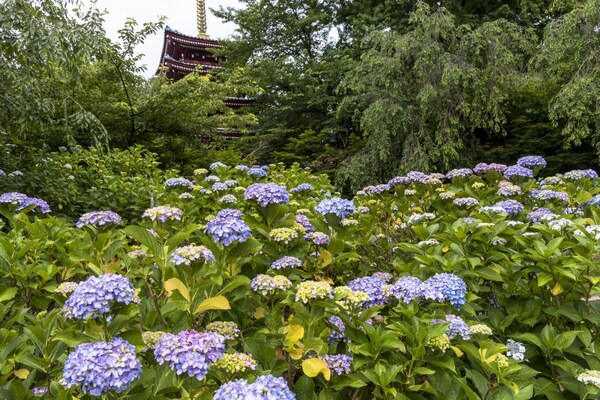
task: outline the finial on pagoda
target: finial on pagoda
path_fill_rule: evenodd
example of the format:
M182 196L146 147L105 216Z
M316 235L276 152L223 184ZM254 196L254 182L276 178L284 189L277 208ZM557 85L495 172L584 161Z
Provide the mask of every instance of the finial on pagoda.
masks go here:
M197 0L197 21L198 37L203 38L207 38L209 37L206 32L207 30L206 13L205 0Z

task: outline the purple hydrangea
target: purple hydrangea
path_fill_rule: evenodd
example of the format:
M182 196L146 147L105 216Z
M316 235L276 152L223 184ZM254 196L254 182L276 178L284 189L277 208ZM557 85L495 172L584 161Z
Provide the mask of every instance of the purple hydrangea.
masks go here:
M385 291L386 295L391 296L402 302L407 303L411 301L415 298L422 296L422 282L418 278L414 277L401 277L392 285L386 287Z
M290 190L291 193L295 193L311 191L313 190L313 186L307 183L302 183L298 185Z
M304 228L306 232L311 232L315 230L315 228L310 222L308 217L302 214L298 214L295 219L297 223L298 223Z
M406 175L411 181L412 182L416 182L424 184L426 184L430 176L424 173L417 171L411 171Z
M471 332L470 328L464 321L461 317L450 314L447 314L445 320L433 320L430 322L434 324L439 323L449 323L446 333L450 339L459 336L464 340L469 340L471 337Z
M499 202L495 204L496 207L500 207L505 210L506 213L510 215L515 215L525 210L523 209L525 208L523 204L515 200L505 200Z
M459 169L454 169L448 172L445 177L448 179L452 179L458 177L468 177L473 175L473 171L469 168L461 168Z
M220 243L224 246L228 246L235 242L243 242L252 237L250 227L240 218L244 215L239 210L231 209L224 209L219 212L216 217L208 222L205 230L208 234L212 235L215 241Z
M354 291L359 291L365 293L370 296L371 300L367 302L363 305L368 308L373 306L385 304L386 300L383 287L386 285L386 281L383 280L377 277L369 276L357 278L349 282L347 286Z
M349 374L351 371L351 366L353 360L351 356L344 354L337 355L327 355L319 357L327 363L327 367L335 374L340 375Z
M51 210L47 202L41 199L37 198L28 198L22 202L21 203L16 209L16 211L20 211L32 205L34 209L37 208L41 212L45 214L50 212Z
M552 211L547 208L539 208L527 214L527 218L533 222L536 223L541 223L542 220L544 216L555 215Z
M477 173L478 174L482 174L486 173L490 171L503 172L507 169L507 166L503 164L491 163L492 164L480 163L473 168L473 172Z
M251 176L264 177L268 176L267 175L267 172L263 169L259 167L252 167L247 170L247 174Z
M479 205L479 200L475 198L469 197L465 197L461 198L457 198L453 200L453 204L460 207L469 207Z
M179 177L175 178L170 178L165 182L165 186L168 187L178 187L193 188L193 183L189 180L185 178Z
M136 357L135 347L126 341L117 337L108 342L96 342L79 344L69 355L64 365L62 382L68 388L74 385L80 385L83 392L95 396L99 396L109 391L119 393L128 388L131 383L141 375L142 371L141 363Z
M271 268L274 269L282 269L288 267L300 267L302 266L302 262L299 258L290 256L284 256L271 264Z
M286 382L283 378L279 377L278 378L271 375L267 375L263 376L259 376L253 383L248 386L247 396L246 399L265 400L295 400L296 398L295 394L290 390Z
M587 178L590 179L594 179L598 178L598 173L595 171L591 169L586 169L588 170L573 170L565 173L564 176L565 179L574 180L578 180Z
M24 194L17 192L10 192L0 195L0 203L7 204L20 205L20 204L28 199L28 196Z
M343 321L337 316L331 316L328 321L332 325L336 328L331 330L332 331L328 339L329 344L339 340L344 340L344 336L346 327Z
M229 188L228 187L225 183L218 182L216 182L212 185L211 190L214 191L225 191Z
M220 388L214 392L213 400L245 400L249 385L249 383L244 379L239 379L225 383L219 387Z
M260 274L253 278L250 285L252 290L263 295L264 296L268 296L275 293L279 291L283 292L290 288L292 285L291 281L283 275L277 275L273 277L264 274Z
M239 182L237 180L233 179L229 179L224 182L223 183L229 188L237 186Z
M446 273L438 273L425 281L422 289L425 294L427 290L431 290L433 296L437 296L435 292L441 293L444 299L450 302L456 309L460 309L466 302L466 290L467 288L465 283L462 279L455 275Z
M144 218L148 218L153 221L158 220L163 223L167 221L168 219L173 220L181 220L183 213L181 209L173 207L167 206L160 206L151 208L145 210L142 216Z
M210 365L222 357L225 353L225 339L223 336L213 332L208 332L200 333L193 330L179 332L177 335L168 333L161 337L156 344L154 350L154 354L157 362L161 365L168 361L170 369L176 371L177 375L186 374L191 377L195 377L201 381L207 373Z
M189 245L175 249L171 255L171 259L175 265L179 265L183 264L188 265L197 260L202 259L206 262L212 261L216 260L211 250L201 245Z
M561 201L568 202L568 193L550 190L541 190L535 189L531 191L531 196L539 200L546 200L557 199Z
M75 289L70 295L63 307L63 313L67 318L86 319L90 317L96 318L110 311L110 306L114 303L128 304L136 301L136 292L131 282L125 277L115 274L104 274L97 277L90 277L86 281L79 283Z
M364 194L368 195L381 194L386 192L390 190L391 186L387 184L379 184L381 185L369 186L368 186L364 188L363 189Z
M533 178L533 172L531 169L517 165L513 165L515 166L510 166L505 169L504 171L504 175L506 179L510 179L514 177L525 178Z
M256 183L247 187L244 196L246 200L255 200L260 206L265 207L270 204L285 204L289 203L289 196L286 189L273 183Z
M388 181L388 183L387 184L391 187L389 188L393 188L400 185L407 185L411 183L412 181L411 179L405 176L397 176Z
M307 233L304 237L305 240L308 240L312 242L317 245L325 245L330 243L330 239L329 236L324 233L320 232L309 232L311 233Z
M111 223L117 224L117 225L121 223L121 217L117 213L110 211L94 211L83 214L75 225L78 228L89 225L92 226L102 226Z
M332 198L323 200L315 207L315 211L322 215L333 214L337 216L342 219L355 212L356 209L352 200L343 199L338 197L334 197Z
M518 159L517 164L519 166L531 169L538 168L545 168L547 165L547 163L543 157L539 156L526 156Z

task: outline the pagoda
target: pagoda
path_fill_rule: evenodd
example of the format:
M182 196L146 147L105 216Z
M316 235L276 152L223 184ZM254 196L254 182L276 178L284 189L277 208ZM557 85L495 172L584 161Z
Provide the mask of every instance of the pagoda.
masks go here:
M210 74L223 67L218 59L213 55L211 50L224 48L216 39L210 39L207 33L206 8L204 0L197 0L197 36L190 36L182 33L167 26L164 32L164 38L160 64L157 74L164 73L166 77L174 81L181 79L190 73L195 71L204 74ZM241 97L239 98L229 98L225 100L225 104L229 107L236 109L252 103L254 99Z

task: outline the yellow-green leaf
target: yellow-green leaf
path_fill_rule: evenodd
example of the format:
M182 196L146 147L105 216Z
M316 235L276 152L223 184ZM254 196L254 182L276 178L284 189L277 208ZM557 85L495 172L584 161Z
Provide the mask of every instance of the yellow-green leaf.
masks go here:
M183 297L190 302L190 295L189 290L183 282L177 278L171 278L164 282L164 288L170 297L174 290L178 290Z
M464 353L458 347L454 346L450 346L450 347L455 354L456 356L460 358Z
M286 335L286 339L290 342L296 342L303 338L304 334L304 329L301 325L295 324L292 324L285 326L284 331Z
M218 296L212 297L205 300L196 308L195 313L199 313L211 310L227 310L231 309L230 305L226 297L220 295Z
M316 358L305 360L302 363L302 368L305 375L309 377L316 377L320 373L322 373L326 380L329 381L331 376L331 373L327 366L327 364L324 360Z
M21 379L27 379L29 375L29 370L25 369L21 369L16 371L15 370L14 375L17 377Z
M329 265L333 260L333 258L332 254L328 251L323 251L320 256L321 262L323 267L325 267Z
M556 284L551 291L552 294L556 296L557 295L563 292L564 290L561 284L557 282Z
M10 287L12 288L8 288L0 289L0 302L1 302L13 299L16 295L18 291L19 290L15 287Z

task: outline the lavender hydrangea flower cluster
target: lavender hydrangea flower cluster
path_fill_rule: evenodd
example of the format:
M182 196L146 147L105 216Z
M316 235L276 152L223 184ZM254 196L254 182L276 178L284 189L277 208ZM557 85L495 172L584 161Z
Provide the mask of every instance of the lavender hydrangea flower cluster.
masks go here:
M523 167L531 169L538 168L545 168L547 165L547 163L543 157L539 156L526 156L519 158L517 161L517 165Z
M419 183L426 184L428 179L430 178L430 176L424 173L417 171L411 171L405 175L405 176L411 180L411 182L415 182Z
M209 168L212 170L215 170L219 168L227 168L229 167L225 164L221 162L215 162L211 164L210 164Z
M339 340L344 340L344 336L346 327L342 320L337 316L331 316L328 321L332 325L337 329L333 329L327 341L331 344Z
M253 278L250 285L252 290L263 295L263 296L267 296L275 293L278 291L285 291L291 287L292 285L291 281L283 275L277 275L273 277L264 274L260 274Z
M171 255L171 259L175 265L179 265L183 264L188 265L197 260L204 259L205 262L214 261L215 258L211 250L201 245L190 245L176 248Z
M351 371L351 366L353 360L351 356L344 354L337 355L327 355L319 357L327 363L327 367L335 374L340 375L349 374Z
M228 186L224 183L219 182L215 182L211 187L212 192L225 191L228 189Z
M541 223L541 222L544 218L545 217L549 216L553 216L557 215L547 208L539 208L527 214L527 218L533 222L536 223Z
M324 233L320 232L310 232L304 236L304 239L307 240L312 241L314 244L319 245L325 245L330 243L330 239L329 236Z
M261 177L265 177L267 176L267 172L263 169L259 167L253 166L247 170L247 174L251 176Z
M461 198L457 198L453 200L453 204L459 207L469 207L479 205L479 200L475 198L469 197L465 197Z
M530 196L539 200L547 200L556 199L561 201L568 202L568 197L569 199L568 193L550 190L543 190L533 189Z
M315 228L310 222L308 217L302 214L298 214L295 219L297 223L301 225L304 229L307 232L311 232L315 230Z
M512 358L516 360L524 360L524 354L526 350L523 344L519 342L517 342L511 339L508 339L506 346L508 347L507 356Z
M450 314L445 315L446 320L432 320L431 323L449 323L446 333L450 339L459 336L464 340L469 340L471 337L471 332L470 328L461 317Z
M390 185L386 184L380 184L378 185L372 186L368 186L364 188L363 189L364 194L368 196L370 196L376 194L381 194L386 192L390 190L391 189Z
M217 215L217 216L208 222L205 230L208 234L212 235L215 241L220 243L224 246L228 246L235 242L243 242L252 237L252 234L249 226L241 219L243 215L241 211L233 209L222 209Z
M533 172L531 169L517 165L513 165L515 166L510 166L505 169L503 173L505 178L510 180L510 179L514 177L523 178L533 178Z
M285 204L289 203L289 196L286 189L273 183L256 183L247 187L244 196L245 200L255 200L260 206L265 207L271 204Z
M393 297L405 303L409 303L411 301L415 298L422 296L422 284L421 280L415 277L401 277L392 285L388 285L384 287L384 295Z
M425 287L442 294L444 299L450 302L456 309L460 309L466 302L466 290L467 288L465 283L462 279L455 275L446 273L438 273L424 282Z
M393 188L400 185L407 185L411 183L412 181L411 179L405 176L397 176L388 181L387 184L391 187L389 188Z
M190 180L180 177L176 177L178 178L170 178L165 182L165 186L168 187L182 187L191 189L194 185L193 184Z
M108 342L96 342L79 344L69 355L64 365L62 382L68 388L74 385L80 385L83 392L95 396L99 396L109 391L119 393L123 391L136 379L142 374L141 362L136 358L135 347L126 341L117 337Z
M65 303L63 307L63 313L67 318L86 319L90 317L96 318L110 311L110 306L114 303L121 303L126 305L136 301L136 292L131 282L125 277L115 274L104 274L97 277L90 277L85 281L78 284Z
M282 378L277 378L271 375L259 376L251 385L244 379L240 379L223 384L214 394L213 400L245 400L249 399L256 400L295 400L296 396L288 387L286 381Z
M51 210L47 202L41 199L28 197L27 195L17 192L8 192L0 195L0 203L5 204L10 204L17 205L16 211L20 211L32 205L34 209L37 208L41 212L45 214L51 212Z
M595 171L591 169L586 169L588 170L573 170L565 173L564 176L565 179L573 180L590 179L594 179L598 178L598 173Z
M304 192L311 191L314 189L313 186L307 183L302 183L298 185L290 190L291 193L299 193Z
M510 215L515 215L525 210L523 209L525 208L523 204L515 200L505 200L499 202L495 204L495 206L500 207L505 210L506 213Z
M333 214L342 219L355 212L356 209L352 200L343 199L338 197L331 197L333 198L323 200L315 207L315 211L322 215Z
M146 209L141 217L148 218L153 221L158 220L163 223L169 220L176 220L180 221L182 219L183 211L178 208L167 206L160 206Z
M111 223L116 224L120 224L122 219L117 213L110 211L94 211L83 214L76 223L76 227L79 228L90 225L91 226L102 226Z
M521 194L521 188L518 186L508 181L501 181L498 185L499 189L497 193L500 195L505 196L511 196Z
M186 374L191 377L195 377L199 380L203 379L208 372L209 366L225 354L225 338L221 335L211 332L200 333L193 330L179 332L177 335L169 333L165 334L156 344L154 350L154 354L157 362L161 365L168 361L170 369L176 371L177 375Z
M469 168L461 168L459 169L454 169L448 172L445 176L448 179L453 179L459 177L468 177L473 175L473 171Z
M371 301L365 302L364 306L367 308L378 305L384 305L386 300L383 287L388 283L386 281L378 277L372 276L363 277L357 278L349 282L347 286L352 290L366 293L371 299Z
M289 267L300 267L302 266L302 262L299 258L290 256L285 256L275 261L271 264L271 268L274 269L281 269Z
M507 166L503 164L491 163L492 164L483 163L479 163L473 168L473 172L479 174L484 174L490 171L501 172L505 172L503 171L507 169Z

